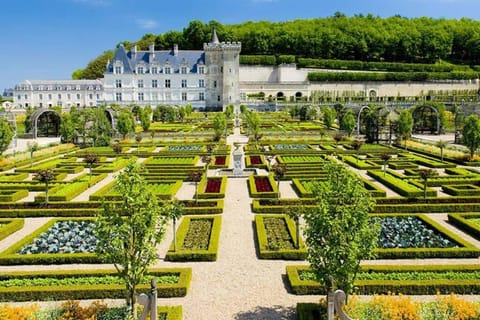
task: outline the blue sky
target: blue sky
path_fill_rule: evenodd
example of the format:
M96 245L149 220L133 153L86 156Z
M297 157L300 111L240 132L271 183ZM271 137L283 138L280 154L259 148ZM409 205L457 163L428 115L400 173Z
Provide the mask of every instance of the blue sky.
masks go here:
M155 0L10 0L1 2L1 23L2 27L0 49L0 94L6 89L25 79L70 79L73 70L85 67L88 62L106 50L114 48L116 44L124 40L134 41L140 39L143 34L148 33L160 34L170 30L182 30L192 20L197 19L206 22L216 20L224 24L235 24L244 22L261 20L280 21L331 16L336 12L341 12L349 16L357 14L372 14L377 16L386 17L398 14L407 17L427 16L437 18L462 18L480 19L480 0L194 0L179 0L175 1Z

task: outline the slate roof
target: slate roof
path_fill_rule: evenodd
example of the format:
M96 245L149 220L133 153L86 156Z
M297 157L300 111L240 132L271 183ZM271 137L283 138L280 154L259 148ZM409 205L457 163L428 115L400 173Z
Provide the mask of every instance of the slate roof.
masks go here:
M150 51L137 51L135 54L130 51L128 53L122 45L117 50L112 60L107 67L106 73L113 73L114 63L116 61L122 61L124 69L122 73L133 73L135 66L143 64L146 68L145 73L149 72L150 63L155 63L162 67L168 64L172 69L172 73L178 73L181 66L187 65L190 69L189 72L197 73L197 64L205 64L205 55L204 51L197 51L191 50L179 51L175 54L173 50L154 51L154 57L153 61L150 61ZM160 69L158 73L163 73Z

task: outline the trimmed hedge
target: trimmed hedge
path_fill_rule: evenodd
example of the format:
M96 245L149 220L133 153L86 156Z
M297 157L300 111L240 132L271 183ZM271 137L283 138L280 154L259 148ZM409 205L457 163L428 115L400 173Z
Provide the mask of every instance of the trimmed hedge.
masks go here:
M194 200L183 200L182 203L184 203L184 215L199 215L210 214L208 215L217 214L222 214L224 206L224 199L211 199L209 200L200 200L197 202Z
M125 297L125 285L93 285L68 286L41 286L19 287L0 288L0 301L32 301L69 300L92 299L120 299ZM159 275L179 273L179 281L175 284L157 284L158 294L158 298L183 297L187 294L190 285L192 274L191 268L163 268L159 269L150 269L147 274L154 275ZM69 277L112 275L118 274L116 270L100 270L81 270L30 272L17 272L1 273L0 279L21 278L52 277L64 278ZM137 287L139 292L149 292L151 285L141 285Z
M442 190L446 193L455 196L479 196L480 194L480 187L475 185L470 185L466 184L464 185L458 185L442 186Z
M259 259L274 259L297 260L303 260L306 258L307 252L303 239L301 237L299 243L301 248L297 249L286 249L280 248L276 250L269 248L268 241L268 237L274 237L278 235L268 235L263 222L265 217L272 218L279 218L284 220L286 224L288 233L289 233L292 244L295 244L297 240L296 228L293 220L285 215L255 215L255 226L258 243L259 255Z
M439 293L444 294L454 293L459 294L476 294L480 293L480 280L378 280L357 280L355 283L355 292L358 294L380 294L397 293L417 295L434 295ZM324 295L327 291L325 287L318 282L313 280L301 280L299 276L299 271L311 271L310 267L306 265L300 266L286 266L286 274L291 287L292 293L299 295ZM429 267L437 267L441 270L458 270L463 266L457 265L452 266L403 266L403 271L420 271L430 269ZM380 266L371 268L370 266L362 266L362 271L371 269L374 273L376 271L383 272L395 272L396 266Z
M39 237L41 233L48 231L56 222L64 220L93 220L86 218L72 218L68 219L54 219L44 224L44 225L0 253L0 265L17 265L30 264L34 265L39 264L58 264L81 263L101 263L100 259L93 253L68 253L46 254L28 254L20 255L18 253L22 247L33 242L35 238Z
M375 170L368 170L367 174L388 187L403 196L412 198L417 197L423 197L424 195L423 189L406 181L405 181L394 176L390 170L385 175L383 171ZM436 190L432 190L427 188L427 196L436 196L437 194Z
M252 175L248 177L248 186L250 194L250 197L255 198L278 198L278 194L279 195L276 181L274 179L273 175L266 176L262 176ZM258 192L255 183L255 179L256 177L265 178L267 178L271 186L272 190L271 192Z
M24 224L24 219L0 219L0 241L4 239L15 232L23 228Z
M209 177L205 179L205 178L200 181L197 187L198 192L197 195L199 199L207 199L224 198L225 196L226 187L227 183L227 178L228 177L225 176L221 177ZM209 192L209 193L206 192L206 188L209 180L221 180L220 189L218 193Z
M480 219L480 213L468 213L464 214L448 214L448 222L472 236L478 240L480 240L480 226L468 220L471 218L475 218Z
M468 71L436 72L347 72L308 72L308 80L312 82L321 82L325 81L342 82L367 81L380 81L384 82L389 81L398 82L417 81L421 82L437 80L470 80L478 78L478 72Z
M173 240L165 257L165 260L170 261L216 261L217 257L219 242L222 218L219 216L201 216L193 217L187 216L189 217L184 217L176 233L176 251L174 251ZM213 220L210 235L209 242L207 250L189 250L183 249L183 244L190 226L190 221L193 219L209 219Z
M18 189L20 190L0 190L0 202L14 202L19 200L28 196L29 194L28 190L22 189Z
M461 237L453 233L426 215L421 214L419 215L415 215L430 227L434 229L445 237L459 245L459 247L453 248L402 248L376 249L378 259L413 259L436 258L478 258L480 255L480 249L477 248L472 244ZM403 216L409 216L407 215L400 215ZM400 216L398 215L392 215L395 216Z
M49 201L69 201L80 194L85 191L89 188L89 182L74 182L64 185L65 184L55 186L49 190ZM44 193L39 195L35 196L35 202L45 202L46 195Z

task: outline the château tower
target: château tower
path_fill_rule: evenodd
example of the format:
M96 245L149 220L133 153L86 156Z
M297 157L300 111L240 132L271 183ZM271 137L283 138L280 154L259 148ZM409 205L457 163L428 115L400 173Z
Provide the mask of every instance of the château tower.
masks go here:
M206 80L207 92L205 99L207 106L210 106L224 109L229 105L234 105L235 112L239 110L240 101L239 78L239 57L241 49L241 42L219 42L216 30L214 30L210 43L204 43L205 60L205 64L208 68Z

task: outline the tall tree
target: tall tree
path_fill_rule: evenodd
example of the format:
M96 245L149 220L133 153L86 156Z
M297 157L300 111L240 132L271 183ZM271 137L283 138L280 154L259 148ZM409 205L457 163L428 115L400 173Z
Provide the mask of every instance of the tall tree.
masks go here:
M407 141L410 137L412 133L414 121L411 112L408 110L403 110L400 114L397 123L397 133L400 138L404 140L404 144L405 150L407 147Z
M147 131L149 128L151 123L152 109L150 106L145 106L145 107L140 109L139 114L139 118L143 131Z
M340 130L343 130L349 136L351 135L355 127L356 123L356 119L352 111L350 110L349 110L345 113L344 113L340 120Z
M312 185L312 191L316 200L316 207L305 211L304 217L306 225L304 231L308 252L307 259L320 282L326 284L329 277L333 277L338 287L348 294L352 291L353 285L360 267L360 261L371 259L375 256L374 250L377 246L379 231L379 226L368 215L373 209L374 203L360 179L353 173L347 170L343 165L336 163L328 163L325 167L327 174L326 182L315 181Z
M427 189L428 179L438 174L437 171L436 171L432 169L422 169L419 171L419 175L422 180L423 184L423 189L424 199L426 199L427 193Z
M112 128L110 123L106 116L105 109L102 107L96 108L91 111L92 115L91 124L90 128L88 130L88 134L94 146L106 146L110 145L110 142L112 134Z
M333 127L334 122L336 117L336 113L334 109L328 106L325 106L321 109L323 122L326 127L329 128Z
M0 155L5 151L7 150L13 138L14 134L14 132L9 123L4 119L0 118Z
M224 133L227 127L227 119L224 113L220 113L216 114L213 120L214 137L214 141L219 141Z
M476 151L480 146L480 119L478 115L473 114L465 118L462 134L463 138L463 144L469 149L470 153L470 158L473 159Z
M132 162L115 179L115 187L122 196L122 202L105 203L96 220L95 234L98 240L97 253L102 260L109 263L113 263L119 275L125 282L127 295L126 302L131 319L136 319L136 297L137 287L145 276L148 267L152 265L157 259L157 246L161 241L165 233L168 216L162 215L162 211L158 203L157 198L149 188L141 175L141 168L136 164Z
M63 114L62 115L62 120L60 126L60 134L62 142L70 143L74 142L77 137L76 123L74 121L71 114L69 113L65 113Z

